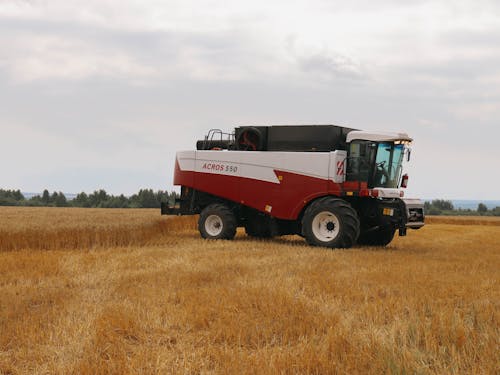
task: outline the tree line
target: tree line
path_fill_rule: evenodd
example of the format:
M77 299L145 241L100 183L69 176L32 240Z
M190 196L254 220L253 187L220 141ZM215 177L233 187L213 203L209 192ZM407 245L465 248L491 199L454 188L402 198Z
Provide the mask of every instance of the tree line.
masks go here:
M487 206L483 203L479 203L476 210L471 209L467 209L455 208L453 204L450 200L437 199L430 201L424 201L424 208L425 214L430 215L450 215L465 216L470 215L493 216L500 216L500 207L496 207L489 210Z
M172 205L178 196L177 192L170 192L161 190L155 191L152 189L142 189L137 193L130 196L109 194L103 189L97 190L89 194L82 192L78 194L72 199L67 199L64 193L55 191L51 194L46 188L41 195L36 195L28 199L22 194L20 190L8 190L0 189L0 206L37 206L60 207L77 207L100 208L159 208L161 202L167 202Z
M50 193L46 188L41 195L36 195L28 199L24 197L20 190L8 190L0 189L0 206L42 206L65 207L111 208L159 208L161 202L167 202L172 205L178 196L176 192L170 192L161 190L155 191L152 189L142 189L137 193L130 196L109 194L103 189L97 190L89 194L82 192L78 194L72 199L67 199L65 195L61 192L56 192ZM479 203L476 210L468 209L455 208L450 200L437 199L430 201L425 201L424 206L425 213L429 215L471 215L500 216L500 206L489 210L485 204Z

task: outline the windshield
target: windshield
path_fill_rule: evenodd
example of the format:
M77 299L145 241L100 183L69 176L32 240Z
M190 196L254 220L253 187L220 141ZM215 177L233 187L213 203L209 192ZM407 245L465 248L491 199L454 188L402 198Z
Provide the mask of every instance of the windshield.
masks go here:
M388 143L379 143L377 147L376 160L376 168L373 180L373 186L378 187L397 188L398 186L402 168L402 160L404 152L404 144L395 144L387 142Z
M402 170L402 163L405 147L403 144L396 144L389 142L376 143L371 141L353 141L349 147L349 155L346 180L351 181L366 181L370 188L376 187L397 188L400 181Z

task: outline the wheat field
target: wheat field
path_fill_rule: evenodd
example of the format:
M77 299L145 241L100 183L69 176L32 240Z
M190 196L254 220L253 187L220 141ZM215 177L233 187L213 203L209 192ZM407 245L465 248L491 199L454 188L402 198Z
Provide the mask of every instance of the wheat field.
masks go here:
M240 230L234 241L205 241L198 236L195 217L160 217L158 210L71 209L49 208L0 208L0 374L366 374L491 374L500 373L499 317L500 221L493 219L453 219L431 218L427 226L395 240L385 249L365 247L346 250L330 250L310 247L298 236L289 236L265 241L248 238Z

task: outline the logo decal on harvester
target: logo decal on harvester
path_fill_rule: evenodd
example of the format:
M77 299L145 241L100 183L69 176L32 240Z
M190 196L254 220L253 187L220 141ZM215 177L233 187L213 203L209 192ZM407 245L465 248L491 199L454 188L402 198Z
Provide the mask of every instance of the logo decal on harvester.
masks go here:
M236 166L223 164L221 163L204 163L201 169L212 172L229 173L236 173L238 169L238 167Z
M344 161L337 161L337 175L339 175L339 176L344 174Z

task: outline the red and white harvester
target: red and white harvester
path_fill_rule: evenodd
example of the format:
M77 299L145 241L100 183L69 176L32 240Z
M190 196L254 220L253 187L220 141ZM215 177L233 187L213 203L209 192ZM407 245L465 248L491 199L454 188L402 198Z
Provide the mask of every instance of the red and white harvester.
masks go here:
M331 125L298 125L294 126L238 126L232 134L212 129L203 140L197 142L197 150L177 152L173 184L181 186L181 194L173 207L162 203L162 214L187 215L200 214L198 227L202 237L209 239L233 239L237 227L244 227L248 236L269 237L290 234L302 235L310 245L338 248L347 248L357 245L384 246L391 242L397 229L400 236L406 235L407 228L418 229L424 225L423 203L418 199L403 199L409 175L403 173L403 163L410 160L410 137L405 133L372 132Z

